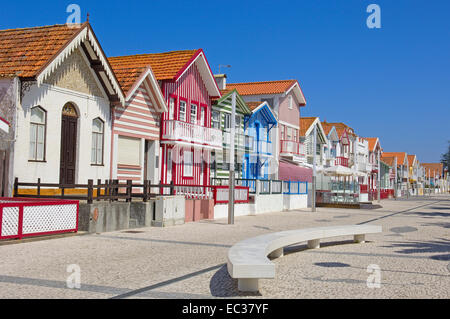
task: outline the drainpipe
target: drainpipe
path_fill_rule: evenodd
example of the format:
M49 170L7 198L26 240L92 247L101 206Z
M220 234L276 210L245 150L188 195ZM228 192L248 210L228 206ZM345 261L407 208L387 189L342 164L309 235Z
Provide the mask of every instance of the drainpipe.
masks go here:
M313 168L312 193L312 212L316 212L316 162L317 142L317 125L315 125L314 130L314 135L313 154Z

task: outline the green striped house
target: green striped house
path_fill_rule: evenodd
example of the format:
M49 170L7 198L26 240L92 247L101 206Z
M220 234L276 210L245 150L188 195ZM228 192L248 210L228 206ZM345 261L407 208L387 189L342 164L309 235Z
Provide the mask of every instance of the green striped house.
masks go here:
M229 171L230 167L228 158L230 153L230 135L232 106L232 96L235 91L236 93L236 125L235 148L235 164L236 178L242 178L242 164L244 155L248 150L244 127L246 118L252 114L251 110L236 90L223 92L223 97L213 103L212 110L212 127L221 130L223 133L223 149L212 153L213 158L211 170L211 178L229 178Z

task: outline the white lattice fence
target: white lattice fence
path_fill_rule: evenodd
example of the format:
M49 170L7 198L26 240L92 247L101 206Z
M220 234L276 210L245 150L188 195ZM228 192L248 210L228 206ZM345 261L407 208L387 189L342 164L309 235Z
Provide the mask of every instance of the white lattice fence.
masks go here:
M78 202L70 201L29 201L3 200L0 201L0 239L20 238L34 236L78 231Z

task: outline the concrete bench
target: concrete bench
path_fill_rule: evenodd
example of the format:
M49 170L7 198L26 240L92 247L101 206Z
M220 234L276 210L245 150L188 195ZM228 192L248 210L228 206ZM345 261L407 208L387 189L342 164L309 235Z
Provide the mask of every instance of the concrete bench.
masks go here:
M307 241L308 248L313 249L320 248L320 239L344 236L354 236L355 243L364 243L366 234L382 233L382 227L370 225L351 225L349 226L341 226L323 227L280 232L260 236L242 241L235 245L229 250L227 267L231 277L238 280L238 290L244 292L255 292L259 291L259 279L275 279L275 264L270 261L269 258L278 258L284 256L284 247L290 246Z

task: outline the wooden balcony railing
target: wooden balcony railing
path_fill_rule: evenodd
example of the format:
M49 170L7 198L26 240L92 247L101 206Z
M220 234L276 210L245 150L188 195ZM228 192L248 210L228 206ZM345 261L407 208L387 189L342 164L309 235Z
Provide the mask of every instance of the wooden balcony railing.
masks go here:
M336 165L344 166L345 167L349 167L349 159L345 157L337 157L336 160Z
M222 148L223 139L222 135L222 131L212 128L205 127L185 122L178 121L174 120L167 120L162 122L162 140L177 142L182 142L191 143L210 146L218 149Z

